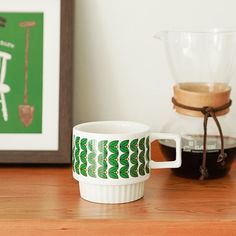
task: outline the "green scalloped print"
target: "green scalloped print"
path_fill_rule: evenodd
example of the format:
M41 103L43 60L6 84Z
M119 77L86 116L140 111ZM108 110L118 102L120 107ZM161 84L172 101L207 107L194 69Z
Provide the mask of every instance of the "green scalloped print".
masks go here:
M126 166L124 166L120 168L120 176L123 178L129 178L128 169L130 167Z
M109 144L109 151L114 154L118 154L117 155L119 154L118 145L119 141L115 140L116 141L111 141Z
M140 139L126 140L121 141L115 140L110 141L106 140L97 141L93 139L89 140L85 138L74 137L73 146L73 155L72 159L73 163L73 171L84 176L88 176L93 178L112 179L126 179L130 177L136 177L143 176L149 173L149 163L150 159L149 154L149 137L144 137Z
M119 168L118 160L119 154L118 145L119 141L115 140L116 141L111 141L108 146L109 146L109 150L111 153L109 157L109 163L111 166L109 169L108 173L110 178L114 179L118 179L118 166Z
M120 158L120 163L121 165L129 167L129 153L125 153L121 155Z
M119 178L118 173L118 167L113 167L109 168L109 176L113 179L118 179Z
M80 148L79 145L80 138L79 137L75 137L74 135L73 140L73 160L72 158L73 164L72 162L73 167L73 171L77 173L78 174L80 174L79 166L80 162L79 153Z
M85 164L81 164L80 167L80 172L83 176L87 176L87 165Z
M129 145L129 140L125 140L120 143L120 148L121 152L125 153L129 153L129 147L128 143Z
M75 140L75 146L79 151L80 145L80 137L76 137Z
M149 135L146 139L146 164L145 168L147 175L150 171L149 163L150 161L150 147L149 149L150 145L150 142Z
M75 165L74 167L75 163L75 136L73 136L72 141L72 168L75 173Z
M88 168L88 175L91 177L96 178L96 165L90 165Z
M133 165L130 169L130 175L133 177L138 177L138 163L137 165Z
M88 143L88 150L92 152L96 152L96 140L89 140Z
M130 161L132 165L130 169L130 175L133 177L138 177L138 139L133 139L135 140L132 140L130 144L130 148L132 152L130 156Z
M78 141L80 138L75 136L74 134L73 139L72 154L72 163L73 171L76 172L76 170L75 165L78 160L78 155L75 154L78 154L79 145Z
M96 158L96 153L94 152L92 152L88 154L88 160L89 164L94 165L96 165L95 156Z
M117 167L118 169L118 155L116 154L111 154L109 157L109 164L114 167Z
M90 152L88 155L88 164L89 162L90 166L88 166L88 175L91 177L96 178L96 160L95 162L96 154L96 141L94 140L89 140L88 145L88 149Z
M105 179L109 178L107 176L107 170L108 166L107 161L107 157L108 153L107 146L108 141L107 140L103 140L98 142L98 152L99 150L98 158L98 162L100 166L98 168L98 176L101 178Z
M103 167L99 167L98 170L98 175L100 178L107 179L107 172Z
M74 165L74 171L78 174L80 174L79 165L80 164L77 160Z
M129 170L129 140L125 140L120 143L120 149L122 153L120 157L120 164L122 165L120 169L120 176L123 178L128 178L129 176L128 172Z
M79 150L77 149L75 149L74 156L75 156L74 161L74 171L78 174L80 174L79 165L80 165Z
M145 164L141 164L139 167L139 174L142 176L146 175L145 174Z
M131 141L130 144L130 148L133 153L138 153L138 139L135 139Z
M145 138L142 138L139 142L140 153L139 154L139 162L141 163L139 167L139 174L142 176L146 175L145 174L145 169L144 171L145 165L145 160L144 156L145 152L145 147L144 142L145 144Z
M80 172L83 176L87 176L87 158L86 160L87 154L87 142L88 140L86 138L82 138L80 142L80 146L81 150L79 156L79 158L81 162L80 168Z

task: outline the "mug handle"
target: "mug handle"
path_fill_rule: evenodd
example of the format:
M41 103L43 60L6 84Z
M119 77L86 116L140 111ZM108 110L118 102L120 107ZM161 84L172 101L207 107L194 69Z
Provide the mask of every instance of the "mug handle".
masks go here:
M154 169L165 168L176 168L180 167L182 162L181 153L181 136L176 134L164 133L151 133L150 136L150 142L152 142L159 139L168 139L175 140L176 144L176 159L177 160L173 161L157 162L152 160L150 162L150 168Z

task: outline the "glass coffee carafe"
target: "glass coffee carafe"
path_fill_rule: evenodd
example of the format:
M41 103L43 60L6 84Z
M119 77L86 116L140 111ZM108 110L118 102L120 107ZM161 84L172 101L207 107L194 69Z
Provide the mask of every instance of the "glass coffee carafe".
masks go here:
M155 36L162 41L164 45L170 69L176 83L173 89L173 96L172 100L175 111L170 119L162 129L162 132L179 133L182 138L182 165L179 169L171 169L176 175L188 178L205 179L219 178L227 174L236 155L236 125L229 112L231 104L230 93L231 89L229 83L235 74L236 64L236 31L216 30L211 30L200 32L176 31L162 31ZM161 150L167 160L173 160L175 156L175 143L169 140L160 140Z

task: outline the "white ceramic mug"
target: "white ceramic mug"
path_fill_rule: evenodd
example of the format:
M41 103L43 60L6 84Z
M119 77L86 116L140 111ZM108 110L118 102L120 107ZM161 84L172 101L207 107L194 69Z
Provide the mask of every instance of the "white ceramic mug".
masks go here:
M100 203L122 203L134 201L144 196L144 183L150 176L150 168L177 168L181 166L181 140L180 135L164 133L150 133L148 126L140 123L124 121L100 121L98 122L91 122L78 125L73 128L73 153L72 157L73 169L73 176L79 183L81 197L89 201ZM151 142L160 139L173 139L176 143L176 160L168 162L158 162L150 160L150 146Z

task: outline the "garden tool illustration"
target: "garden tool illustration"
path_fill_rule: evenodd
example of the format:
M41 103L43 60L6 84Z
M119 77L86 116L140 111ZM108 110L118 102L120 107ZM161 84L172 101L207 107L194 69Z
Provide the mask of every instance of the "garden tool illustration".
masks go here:
M36 24L36 22L32 21L23 21L25 22L20 22L19 25L20 27L25 28L26 32L25 43L25 57L24 76L24 104L19 105L19 113L20 119L24 126L27 127L31 124L33 120L34 110L34 106L29 105L28 102L28 82L29 78L28 74L29 64L29 34L30 28L35 26Z
M5 27L6 21L6 19L5 18L0 16L0 27Z

